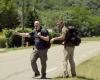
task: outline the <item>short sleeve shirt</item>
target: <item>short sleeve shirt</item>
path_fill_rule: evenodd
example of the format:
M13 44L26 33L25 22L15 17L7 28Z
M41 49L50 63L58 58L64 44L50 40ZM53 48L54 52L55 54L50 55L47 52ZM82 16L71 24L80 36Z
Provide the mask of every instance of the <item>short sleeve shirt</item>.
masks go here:
M62 35L64 35L65 36L68 31L68 29L64 26L62 29Z
M68 28L64 26L62 29L62 35L66 36L68 31ZM69 42L67 42L67 45L65 42L66 46L70 46L73 47L73 44Z
M47 47L47 41L45 41L39 38L36 38L35 35L38 35L36 34L41 33L41 35L46 37L47 35L48 37L49 33L47 29L42 29L38 31L35 31L35 30L29 34L30 36L34 38L35 46L37 49L46 49Z

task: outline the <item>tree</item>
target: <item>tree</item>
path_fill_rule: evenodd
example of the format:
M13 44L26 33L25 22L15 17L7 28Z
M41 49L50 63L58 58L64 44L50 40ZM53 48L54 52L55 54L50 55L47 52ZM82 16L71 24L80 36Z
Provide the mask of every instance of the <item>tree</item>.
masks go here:
M67 9L63 16L62 17L65 22L70 22L75 25L79 27L84 26L82 25L87 26L88 26L87 22L88 24L88 18L91 13L87 8L81 7L72 7L68 9Z
M2 9L2 12L0 14L0 25L3 25L0 27L5 28L15 28L20 24L19 20L19 18L20 20L19 15L15 7L11 1L12 0L4 0L4 5Z
M35 20L39 20L39 16L36 10L35 9L31 10L33 9L29 9L26 16L26 24L25 22L26 27L29 27L33 29L34 24L33 26L33 24Z

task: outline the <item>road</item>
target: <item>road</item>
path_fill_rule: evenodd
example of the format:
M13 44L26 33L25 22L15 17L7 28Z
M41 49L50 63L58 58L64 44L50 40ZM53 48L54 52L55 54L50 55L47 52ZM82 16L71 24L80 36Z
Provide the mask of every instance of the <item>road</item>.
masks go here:
M35 80L31 77L33 76L33 72L31 68L30 61L30 56L32 52L32 49L31 48L27 48L29 49L17 50L9 51L5 53L0 53L0 80ZM52 78L56 77L62 72L63 52L63 46L61 45L57 46L53 46L53 47L49 49L48 55L48 59L47 64L48 64L47 69L47 76L48 78ZM90 41L92 42L85 42L83 43L79 46L75 48L75 59L76 65L77 65L91 58L92 57L96 56L100 54L99 52L97 53L95 52L100 51L100 42ZM38 58L37 64L38 63L39 69L40 71L41 67L40 62Z

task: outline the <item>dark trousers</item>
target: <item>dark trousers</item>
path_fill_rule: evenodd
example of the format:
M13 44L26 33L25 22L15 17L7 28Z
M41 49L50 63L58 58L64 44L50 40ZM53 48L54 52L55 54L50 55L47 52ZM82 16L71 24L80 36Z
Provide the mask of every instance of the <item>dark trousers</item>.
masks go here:
M46 71L47 63L46 65L47 57L47 53L48 49L43 49L37 50L39 49L34 49L34 50L31 56L31 64L32 68L35 73L35 74L39 74L39 72L36 61L37 61L38 58L40 58L41 64L42 65L41 72L42 75L46 75Z

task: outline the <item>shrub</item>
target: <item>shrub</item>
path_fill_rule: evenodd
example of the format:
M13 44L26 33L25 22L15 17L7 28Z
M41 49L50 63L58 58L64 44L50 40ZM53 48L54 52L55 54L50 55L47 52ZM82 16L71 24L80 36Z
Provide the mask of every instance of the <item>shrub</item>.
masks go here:
M0 48L5 48L6 46L6 38L2 36L0 38Z
M18 35L13 35L12 40L14 48L15 47L20 47L22 44L22 37Z
M14 46L19 47L21 46L22 42L22 37L17 35L13 35L16 37L13 38L14 44ZM16 31L21 33L25 32L23 33L28 33L32 32L32 29L30 28L25 28L24 31L20 28L17 28ZM25 37L24 43L26 45L25 43L28 42L29 42L29 45L33 45L34 43L34 39L32 38Z
M10 29L9 30L5 29L4 31L3 29L3 32L5 36L7 44L8 49L9 48L14 47L13 42L13 38L14 30Z
M60 33L55 32L51 32L50 34L51 38L57 37L60 36ZM57 44L61 44L63 42L59 40L56 40L52 43Z
M50 32L50 34L51 38L55 37L60 36L60 33L52 32Z
M26 32L32 32L32 29L28 28L25 28L23 32L22 28L16 28L16 31L21 32L19 33Z

